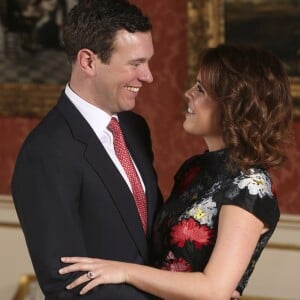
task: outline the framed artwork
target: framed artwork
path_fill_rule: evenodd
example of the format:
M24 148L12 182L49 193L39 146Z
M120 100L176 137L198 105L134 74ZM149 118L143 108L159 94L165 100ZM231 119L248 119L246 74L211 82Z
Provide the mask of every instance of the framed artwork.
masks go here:
M279 57L285 66L288 73L291 87L291 91L294 101L294 116L300 118L300 9L300 1L296 0L217 0L188 0L188 73L187 80L188 84L192 84L195 80L197 72L197 62L199 53L206 47L214 47L221 43L226 43L255 44L264 48L272 52Z
M77 2L77 0L42 0L38 1L26 0L0 0L0 115L5 116L15 116L40 117L47 113L55 103L61 91L68 80L71 68L62 49L62 24L67 13Z

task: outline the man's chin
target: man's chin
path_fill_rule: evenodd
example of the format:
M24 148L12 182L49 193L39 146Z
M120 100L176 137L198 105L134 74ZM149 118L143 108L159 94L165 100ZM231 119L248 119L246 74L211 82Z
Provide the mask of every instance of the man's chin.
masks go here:
M122 109L124 111L129 111L134 109L136 104L136 102L135 98L131 98L133 99L126 99L126 101L124 101Z

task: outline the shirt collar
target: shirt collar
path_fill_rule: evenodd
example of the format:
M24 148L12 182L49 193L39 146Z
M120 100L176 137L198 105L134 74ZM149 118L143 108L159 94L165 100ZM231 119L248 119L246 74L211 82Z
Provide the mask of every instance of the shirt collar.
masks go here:
M99 133L104 131L109 123L112 116L109 115L109 114L102 110L98 107L88 102L75 93L70 87L67 83L65 90L66 95L67 95L70 100L75 106L90 125L96 133L100 134ZM117 118L117 115L112 115Z

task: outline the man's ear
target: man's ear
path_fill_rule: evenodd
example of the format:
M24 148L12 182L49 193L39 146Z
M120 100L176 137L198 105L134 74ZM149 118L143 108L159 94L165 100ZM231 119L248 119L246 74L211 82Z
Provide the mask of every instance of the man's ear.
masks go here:
M97 55L92 52L91 50L84 48L79 51L77 55L77 61L80 68L83 72L90 76L94 76L96 71L96 67Z

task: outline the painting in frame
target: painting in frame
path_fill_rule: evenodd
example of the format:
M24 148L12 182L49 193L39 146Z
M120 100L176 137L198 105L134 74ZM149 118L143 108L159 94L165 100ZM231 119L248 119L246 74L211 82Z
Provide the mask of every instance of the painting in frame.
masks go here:
M70 67L62 47L62 25L67 12L76 4L77 0L56 0L46 1L16 0L0 0L0 116L7 116L41 117L47 113L56 102L69 77L70 71Z
M281 59L287 70L289 77L291 87L291 91L294 101L294 114L295 118L300 118L300 8L300 1L288 0L280 0L276 1L270 0L188 0L188 67L187 84L192 84L195 80L197 73L198 56L204 48L216 46L221 43L236 43L255 44L264 48L272 52Z

